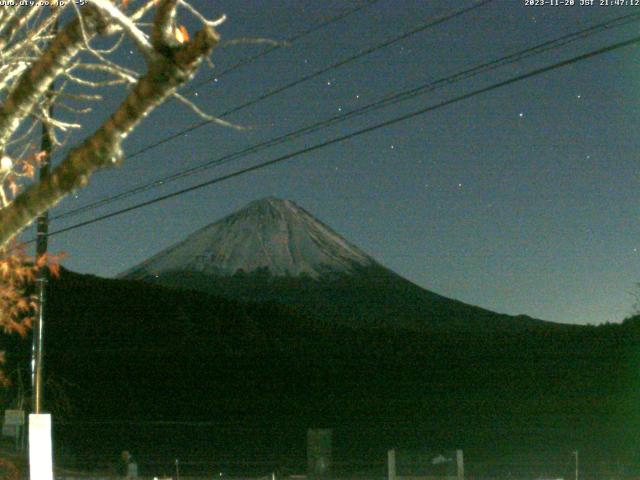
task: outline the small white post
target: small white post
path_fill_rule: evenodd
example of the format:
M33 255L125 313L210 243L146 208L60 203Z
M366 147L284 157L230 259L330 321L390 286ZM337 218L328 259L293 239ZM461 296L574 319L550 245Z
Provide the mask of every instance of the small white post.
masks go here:
M29 414L29 454L30 476L30 480L53 480L52 444L51 425L51 414Z
M464 461L463 450L456 450L456 454L457 474L457 480L464 480Z
M396 454L395 449L390 449L392 450L388 450L388 480L396 480Z

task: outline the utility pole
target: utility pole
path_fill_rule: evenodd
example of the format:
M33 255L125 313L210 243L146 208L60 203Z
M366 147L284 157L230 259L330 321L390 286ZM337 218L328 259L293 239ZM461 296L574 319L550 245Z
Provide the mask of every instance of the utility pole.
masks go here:
M575 480L579 480L579 452L580 451L576 450L572 453L575 457Z
M53 469L52 423L51 414L42 414L44 399L43 370L44 334L44 323L46 311L46 298L48 278L48 268L45 261L45 264L38 268L36 275L36 290L38 309L33 330L31 367L32 379L32 412L29 416L29 478L33 480L54 480ZM42 122L41 141L41 150L44 155L39 173L40 181L47 178L50 174L53 137L52 127L44 118ZM37 217L36 263L40 261L43 255L46 255L48 246L48 211ZM54 80L48 86L45 98L49 118L53 118L54 88ZM54 38L58 31L58 20L56 16L51 31ZM52 6L51 15L57 15L57 8Z
M43 384L43 342L46 307L46 300L48 277L48 267L44 265L38 269L36 277L36 291L38 307L36 320L33 327L32 356L32 413L41 414L44 399ZM37 230L36 261L48 252L48 210L37 217ZM52 140L48 125L43 122L41 138L41 150L45 155L39 174L40 182L50 174L50 157L52 149ZM49 107L49 116L54 112L52 103Z
M44 397L43 380L44 325L46 309L46 300L48 277L48 267L44 265L38 269L36 276L36 290L38 309L36 320L33 327L32 342L31 369L32 376L31 380L32 392L32 413L38 414L42 412ZM40 167L39 176L40 182L50 175L53 140L52 127L43 120L41 134L41 150L44 154L43 162ZM47 211L37 217L36 262L48 251L48 227L49 215ZM49 118L53 118L53 105L54 81L48 87L46 98L50 103L48 107ZM58 30L58 20L57 17L51 30L54 37Z

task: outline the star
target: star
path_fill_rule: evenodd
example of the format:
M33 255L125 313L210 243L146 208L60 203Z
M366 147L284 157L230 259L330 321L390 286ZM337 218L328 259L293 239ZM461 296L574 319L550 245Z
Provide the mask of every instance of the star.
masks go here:
M576 97L577 99L581 99L581 94L577 94Z
M522 112L520 112L519 115L520 118L523 118L524 117L524 113Z

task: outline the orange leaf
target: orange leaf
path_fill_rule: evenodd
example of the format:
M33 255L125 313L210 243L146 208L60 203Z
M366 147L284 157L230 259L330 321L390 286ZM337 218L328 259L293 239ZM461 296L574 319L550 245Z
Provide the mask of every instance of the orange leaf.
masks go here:
M48 255L44 254L39 257L38 258L36 264L37 267L40 268L44 267L47 263L47 256Z
M35 174L35 166L28 162L24 162L22 168L22 173L28 177L33 178Z
M188 42L190 39L188 32L185 26L184 25L180 25L175 31L175 36L178 42L181 44Z
M58 278L60 275L60 267L58 263L50 263L48 266L49 271L52 276L56 278Z
M21 298L16 302L16 306L18 310L25 311L29 309L29 303L25 298Z
M32 164L35 166L39 166L43 163L47 156L47 152L45 151L41 151L28 157L21 161Z

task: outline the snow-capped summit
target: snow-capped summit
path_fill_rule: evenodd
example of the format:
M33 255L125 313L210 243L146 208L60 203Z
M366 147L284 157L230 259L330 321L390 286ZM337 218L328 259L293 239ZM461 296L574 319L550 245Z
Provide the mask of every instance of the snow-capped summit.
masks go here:
M308 276L315 279L326 273L349 273L358 268L376 265L374 260L293 202L270 197L251 203L239 211L190 235L183 241L163 251L121 275L128 278L141 278L176 272L194 272L218 276L231 276L240 272L249 273L260 271L278 277Z

